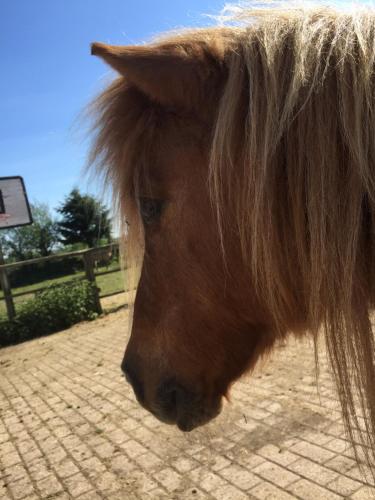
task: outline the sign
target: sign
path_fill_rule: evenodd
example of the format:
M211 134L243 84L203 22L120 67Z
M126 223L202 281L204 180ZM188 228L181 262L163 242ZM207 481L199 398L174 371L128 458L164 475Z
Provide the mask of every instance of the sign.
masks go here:
M23 180L21 176L16 176L12 177L0 177L0 229L7 229L19 226L27 225L32 223L32 217Z

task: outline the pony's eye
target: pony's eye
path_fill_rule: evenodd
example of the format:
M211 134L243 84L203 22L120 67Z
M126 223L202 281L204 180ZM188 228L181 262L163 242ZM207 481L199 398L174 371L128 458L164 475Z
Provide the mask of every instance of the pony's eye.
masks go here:
M148 225L156 221L160 216L162 211L163 203L161 200L149 198L140 198L139 201L140 213L144 224Z

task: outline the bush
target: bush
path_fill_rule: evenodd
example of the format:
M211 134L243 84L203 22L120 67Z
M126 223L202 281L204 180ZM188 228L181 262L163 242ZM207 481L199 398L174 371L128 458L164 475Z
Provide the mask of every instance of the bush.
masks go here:
M34 299L29 300L25 302L19 307L19 311L15 319L11 320L0 321L0 346L4 346L20 342L59 331L65 329L78 322L85 320L92 320L97 316L95 304L95 294L94 285L85 280L69 284L56 286L52 286L43 291L36 294Z

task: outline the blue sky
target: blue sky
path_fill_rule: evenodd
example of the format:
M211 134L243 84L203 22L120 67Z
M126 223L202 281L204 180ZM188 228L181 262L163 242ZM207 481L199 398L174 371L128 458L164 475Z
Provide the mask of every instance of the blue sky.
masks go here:
M87 148L81 137L78 116L84 107L112 76L111 71L99 60L90 56L89 46L92 41L101 41L116 44L136 44L146 41L158 33L180 27L201 26L210 23L204 14L218 14L226 0L26 0L0 0L0 118L0 176L22 175L31 201L47 202L54 209L75 185L95 194L98 187L87 181L82 174Z

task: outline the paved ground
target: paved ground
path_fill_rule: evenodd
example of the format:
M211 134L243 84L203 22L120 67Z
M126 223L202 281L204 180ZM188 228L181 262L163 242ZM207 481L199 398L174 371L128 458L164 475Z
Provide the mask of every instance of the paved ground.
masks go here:
M0 499L59 499L78 498L82 500L109 499L212 499L223 500L260 499L368 499L375 490L362 480L347 442L343 438L343 431L331 387L329 375L323 365L320 383L320 399L316 390L312 345L291 342L286 346L280 346L274 356L258 373L234 385L231 404L227 404L222 415L212 424L188 434L161 424L139 407L120 373L119 366L126 340L127 312L122 310L91 323L82 324L59 334L0 351Z

